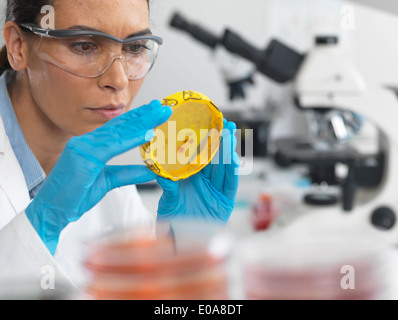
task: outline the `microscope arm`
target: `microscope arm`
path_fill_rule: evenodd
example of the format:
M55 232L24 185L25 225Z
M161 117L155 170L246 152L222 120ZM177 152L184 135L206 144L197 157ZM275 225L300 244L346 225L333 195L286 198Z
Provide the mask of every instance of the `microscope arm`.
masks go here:
M234 32L229 29L226 29L221 42L226 49L230 52L238 55L250 61L256 65L258 71L267 77L279 83L284 83L294 79L305 57L304 55L300 54L279 41L273 38L265 50L260 50L254 47Z
M220 39L202 27L196 24L188 22L182 15L175 13L170 23L171 26L188 33L194 38L214 50L218 45L222 45L226 49L232 54L236 55L254 64L259 72L271 79L279 83L284 83L294 79L303 61L305 56L290 48L277 40L273 39L265 50L259 50L246 41L236 33L227 28L222 38Z

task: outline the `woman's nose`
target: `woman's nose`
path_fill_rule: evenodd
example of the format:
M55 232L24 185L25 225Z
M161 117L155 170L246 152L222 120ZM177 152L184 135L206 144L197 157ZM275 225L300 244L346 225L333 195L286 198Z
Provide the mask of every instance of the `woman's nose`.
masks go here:
M105 71L100 77L100 84L104 87L108 87L112 88L117 91L120 91L127 87L129 83L129 79L127 73L127 68L125 60L121 57L116 57Z

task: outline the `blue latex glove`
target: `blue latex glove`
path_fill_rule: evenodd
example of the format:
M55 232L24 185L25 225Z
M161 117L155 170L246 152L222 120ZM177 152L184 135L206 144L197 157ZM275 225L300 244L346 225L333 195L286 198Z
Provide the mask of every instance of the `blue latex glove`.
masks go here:
M235 151L236 143L236 138L234 134L236 130L236 125L232 122L228 122L224 121L224 128L222 133L220 147L218 153L210 164L196 174L184 180L174 181L160 177L156 178L163 191L158 207L158 221L178 219L198 219L205 222L226 224L233 210L238 186L239 177L238 173L239 163L239 158Z
M154 134L153 129L168 120L172 112L171 108L161 106L160 101L153 101L151 104L135 109L109 121L109 122L90 133L77 137L73 137L67 144L62 154L37 195L25 211L26 215L41 238L52 254L54 254L57 246L60 233L69 223L77 220L86 212L92 208L112 189L128 185L147 182L155 179L156 175L145 166L107 166L107 162L116 156L143 144L153 138Z

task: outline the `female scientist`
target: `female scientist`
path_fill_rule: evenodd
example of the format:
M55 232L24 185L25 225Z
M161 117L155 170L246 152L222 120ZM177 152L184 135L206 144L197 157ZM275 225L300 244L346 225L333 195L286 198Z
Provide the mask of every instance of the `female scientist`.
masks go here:
M155 225L156 219L171 221L178 217L194 217L225 224L231 215L238 184L236 153L234 149L233 123L227 122L220 141L230 149L223 158L229 157L234 160L208 165L199 173L186 180L175 182L157 176L145 166L108 166L107 162L116 156L141 145L153 137L153 129L168 120L172 112L169 107L163 107L157 99L147 105L129 110L156 58L157 50L163 39L151 34L149 22L149 4L147 0L8 0L4 33L5 45L0 54L0 238L0 276L40 278L43 266L54 267L56 280L73 282L77 268L72 256L83 237L128 226ZM144 208L134 184L149 182L155 178L163 189L156 216ZM53 29L44 28L40 23L43 18L42 7L51 5L55 13L55 25Z

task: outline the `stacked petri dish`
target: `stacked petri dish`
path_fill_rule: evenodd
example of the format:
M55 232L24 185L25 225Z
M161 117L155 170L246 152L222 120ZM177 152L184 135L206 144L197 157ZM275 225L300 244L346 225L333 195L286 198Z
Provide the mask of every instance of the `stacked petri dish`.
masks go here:
M388 299L387 271L390 266L383 245L379 246L369 241L355 240L342 234L338 242L331 238L326 241L318 237L312 239L306 236L294 237L282 232L277 235L258 234L245 240L239 248L240 284L243 299L250 300L373 300ZM303 237L305 238L311 241L303 241Z
M156 235L145 234L136 229L126 230L121 233L89 242L89 250L83 265L87 271L87 283L85 287L85 298L99 300L211 300L228 299L228 281L225 270L225 261L226 255L220 251L214 250L214 244L218 240L209 240L205 234L190 232L188 228L176 243L176 237L165 228L163 229L158 226Z

